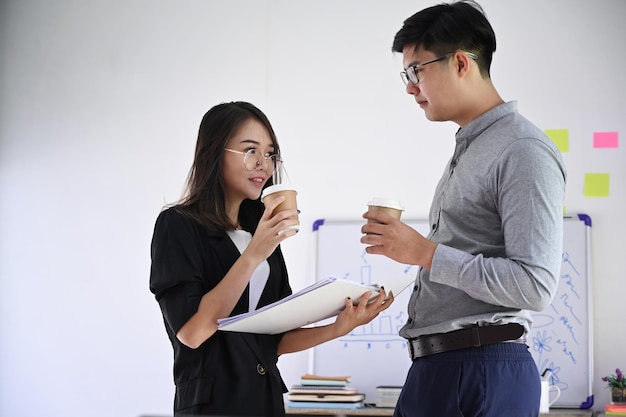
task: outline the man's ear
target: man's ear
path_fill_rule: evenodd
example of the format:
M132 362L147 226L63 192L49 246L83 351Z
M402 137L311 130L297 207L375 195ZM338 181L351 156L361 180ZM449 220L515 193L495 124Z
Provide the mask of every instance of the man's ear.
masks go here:
M469 73L470 67L470 62L471 58L470 58L464 53L460 51L457 51L454 56L454 63L457 69L457 73L461 76L465 76Z

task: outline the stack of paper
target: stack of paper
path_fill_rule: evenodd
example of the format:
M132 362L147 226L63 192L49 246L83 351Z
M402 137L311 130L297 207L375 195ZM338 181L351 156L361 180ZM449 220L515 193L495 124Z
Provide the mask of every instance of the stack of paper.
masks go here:
M389 407L393 408L396 406L402 387L400 386L379 386L376 388L377 392L376 403L375 402L376 407Z
M365 399L365 395L359 392L356 388L348 387L349 377L341 376L322 376L306 374L301 377L300 384L293 386L289 393L287 406L294 408L347 408L352 409L362 407Z

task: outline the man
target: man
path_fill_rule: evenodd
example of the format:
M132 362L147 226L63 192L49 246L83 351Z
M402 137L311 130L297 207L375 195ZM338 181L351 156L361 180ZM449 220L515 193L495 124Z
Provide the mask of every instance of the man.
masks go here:
M562 211L566 174L559 151L543 132L518 113L515 102L504 102L490 80L490 65L496 44L494 31L477 3L457 2L429 7L408 18L394 39L392 51L402 53L406 89L431 121L452 121L459 125L455 150L436 189L429 216L431 230L427 239L402 222L380 212L363 216L377 222L363 225L361 242L367 244L367 253L381 254L402 263L421 266L408 307L409 318L399 334L406 338L413 361L395 411L397 417L434 416L538 416L540 396L540 377L524 339L531 327L530 311L540 311L549 305L556 291L562 250Z

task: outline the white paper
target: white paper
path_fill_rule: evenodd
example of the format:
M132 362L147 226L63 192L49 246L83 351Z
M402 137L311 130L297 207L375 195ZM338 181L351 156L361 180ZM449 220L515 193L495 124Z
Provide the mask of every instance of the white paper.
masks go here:
M299 291L283 299L255 311L231 317L218 320L218 330L266 334L277 334L317 322L338 315L344 307L346 297L350 297L357 304L362 295L370 289L373 293L371 298L375 298L378 294L378 285L372 286L341 278L329 277ZM383 284L386 292L392 291L396 295L403 291L415 278L411 276L404 275L399 278L391 280Z

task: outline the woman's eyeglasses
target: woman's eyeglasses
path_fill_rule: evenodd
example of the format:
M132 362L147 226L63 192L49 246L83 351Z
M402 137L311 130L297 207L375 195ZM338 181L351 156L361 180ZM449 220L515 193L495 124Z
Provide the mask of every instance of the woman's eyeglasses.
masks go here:
M266 154L264 155L257 150L253 148L251 148L245 151L239 151L227 148L224 148L224 150L234 153L238 154L243 155L243 160L244 166L248 171L252 171L260 167L265 163L269 163L269 168L270 172L276 171L280 168L283 162L279 154Z

